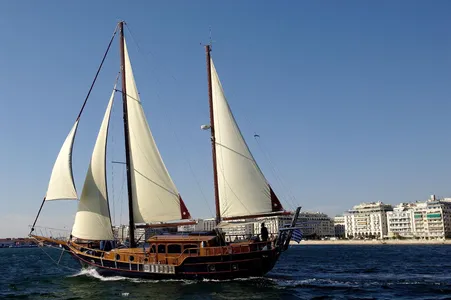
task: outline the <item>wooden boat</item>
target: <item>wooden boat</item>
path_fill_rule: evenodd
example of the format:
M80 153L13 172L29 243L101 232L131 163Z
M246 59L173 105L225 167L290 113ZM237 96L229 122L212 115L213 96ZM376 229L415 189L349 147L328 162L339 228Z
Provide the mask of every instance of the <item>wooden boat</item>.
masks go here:
M217 73L210 56L211 46L206 46L209 103L210 111L210 125L204 125L202 129L209 129L211 133L217 227L211 232L151 236L140 246L135 239L135 227L173 226L183 224L192 224L191 216L164 164L150 130L138 93L124 36L124 22L119 22L80 112L59 153L52 171L47 191L31 230L30 235L42 244L58 244L67 251L85 267L95 267L100 274L159 279L174 278L205 278L222 279L264 275L273 268L282 252L287 250L300 208L295 211L290 227L283 229L273 240L261 241L255 239L232 243L226 242L221 226L225 221L289 214L284 209L256 163L237 125L226 99ZM72 175L72 147L82 113L117 31L120 36L119 41L121 53L121 89L117 91L115 83L97 138L81 195L78 197ZM106 180L106 161L107 139L111 108L116 91L122 95L129 217L129 245L119 247L114 245L115 238L112 228ZM45 202L62 199L80 200L69 240L59 240L38 235L33 231Z

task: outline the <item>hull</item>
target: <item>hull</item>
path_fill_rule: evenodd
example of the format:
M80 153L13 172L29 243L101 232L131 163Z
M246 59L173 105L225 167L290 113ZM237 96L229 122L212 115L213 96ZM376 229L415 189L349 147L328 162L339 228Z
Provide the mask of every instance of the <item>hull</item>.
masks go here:
M209 256L187 257L180 265L176 266L161 264L138 264L107 260L77 253L70 251L71 255L80 262L83 267L88 267L95 268L98 273L103 276L120 276L134 278L155 279L159 280L164 279L228 279L252 277L259 277L264 275L272 269L280 256L280 252L276 249L273 249L249 253Z
M126 248L105 242L104 246L98 241L86 241L75 239L64 241L38 236L32 236L41 244L53 244L61 246L77 260L78 260L83 268L95 268L100 275L107 276L119 276L135 278L155 279L159 280L164 279L228 279L252 277L260 277L272 270L283 251L287 250L299 211L299 206L292 221L291 227L280 229L280 233L276 239L267 241L261 241L254 239L226 243L223 234L208 234L194 233L186 235L155 235L146 240L147 247L137 248Z

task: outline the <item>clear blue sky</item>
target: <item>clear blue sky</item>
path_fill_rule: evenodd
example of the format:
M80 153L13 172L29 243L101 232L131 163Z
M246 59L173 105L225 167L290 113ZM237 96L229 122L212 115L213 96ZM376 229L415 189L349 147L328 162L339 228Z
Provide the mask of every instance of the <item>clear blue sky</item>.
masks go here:
M338 214L363 201L382 201L393 204L423 199L434 193L440 196L451 196L451 18L451 1L284 1L280 3L262 1L76 1L3 1L0 5L1 46L0 51L0 88L3 107L0 111L0 170L0 237L26 235L45 193L53 164L62 142L73 124L117 21L125 19L140 47L129 37L128 42L138 88L153 132L167 167L194 217L211 217L213 206L211 159L208 133L200 130L200 125L208 122L207 82L204 50L199 44L208 41L210 25L214 39L213 56L228 99L250 148L270 182L289 210L292 196L306 210ZM117 40L82 118L74 150L74 171L77 189L81 189L95 139L119 65ZM62 201L46 203L40 225L71 228L76 203ZM123 167L116 165L108 170L115 222L124 221L127 214L120 202L126 197L121 191ZM113 114L109 159L122 160L120 105L116 105ZM254 131L261 135L260 142L283 181L283 187L272 170L270 163L253 138Z

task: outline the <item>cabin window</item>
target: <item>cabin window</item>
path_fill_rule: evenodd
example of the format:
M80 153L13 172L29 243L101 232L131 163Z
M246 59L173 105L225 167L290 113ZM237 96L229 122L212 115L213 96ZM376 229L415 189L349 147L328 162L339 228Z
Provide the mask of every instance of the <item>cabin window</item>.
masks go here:
M159 244L158 247L158 253L166 253L166 246L163 244Z
M156 247L153 243L149 250L150 253L156 253Z
M181 253L181 245L175 244L172 244L168 245L168 251L166 252L171 253Z
M129 259L131 262L134 261L134 256L130 256Z
M120 260L120 255L118 254L116 254L116 260Z
M189 245L184 245L184 247L185 253L189 253L193 254L197 253L197 251L198 245L192 244L187 244ZM185 250L187 249L189 249L189 250Z

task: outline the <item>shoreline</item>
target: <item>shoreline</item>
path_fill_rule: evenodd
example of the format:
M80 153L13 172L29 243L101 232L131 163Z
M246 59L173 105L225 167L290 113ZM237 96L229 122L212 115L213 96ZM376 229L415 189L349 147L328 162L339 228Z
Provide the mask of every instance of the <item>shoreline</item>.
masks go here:
M447 239L448 240L419 240L409 239L407 240L310 240L302 241L298 244L298 243L291 241L290 245L300 245L298 246L307 245L451 245L451 240Z

